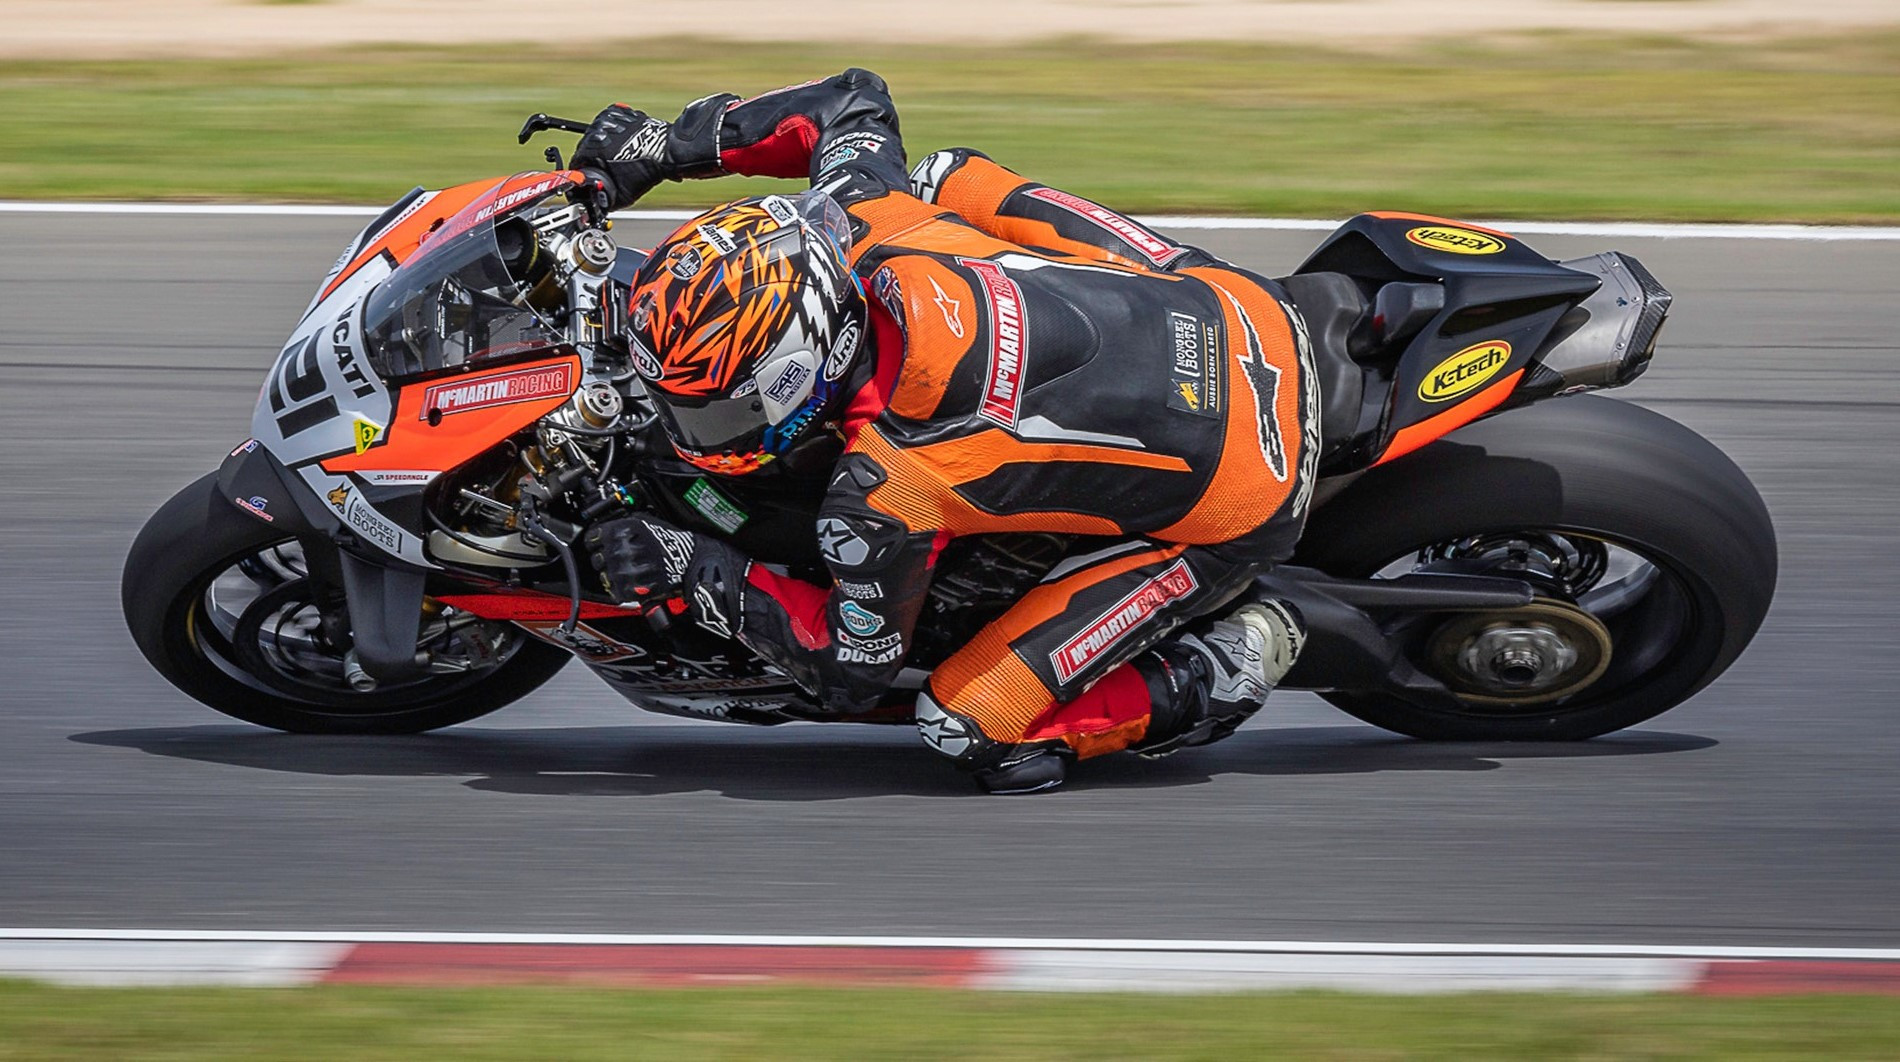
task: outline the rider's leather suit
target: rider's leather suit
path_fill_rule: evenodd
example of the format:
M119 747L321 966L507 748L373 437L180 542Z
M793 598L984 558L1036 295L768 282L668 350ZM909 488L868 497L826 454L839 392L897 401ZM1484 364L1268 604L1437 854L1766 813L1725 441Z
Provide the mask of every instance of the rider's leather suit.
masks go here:
M751 564L740 608L740 638L840 712L873 705L899 675L939 552L956 535L1041 530L1107 538L1112 544L1071 557L929 676L918 721L931 745L969 763L996 746L1058 741L1084 758L1148 739L1155 680L1129 663L1182 625L1232 600L1256 572L1288 557L1302 527L1318 448L1317 398L1303 328L1279 285L1173 241L1088 200L1023 179L972 150L931 153L908 176L897 116L883 80L862 69L744 100L721 94L691 104L672 129L670 149L687 175L735 174L806 178L845 205L857 234L851 261L873 297L870 344L875 367L844 415L845 450L815 527L834 583L815 587Z

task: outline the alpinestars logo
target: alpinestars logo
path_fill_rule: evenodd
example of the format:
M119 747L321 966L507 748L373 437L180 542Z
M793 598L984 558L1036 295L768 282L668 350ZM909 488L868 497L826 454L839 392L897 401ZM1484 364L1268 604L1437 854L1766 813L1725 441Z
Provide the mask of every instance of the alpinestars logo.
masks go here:
M947 328L958 339L964 338L965 332L960 316L960 302L950 297L942 288L933 275L928 278L935 293L934 302L942 314Z
M1186 253L1187 248L1174 245L1129 219L1090 201L1056 189L1044 187L1029 190L1025 195L1066 210L1121 238L1158 269Z
M1283 483L1288 479L1288 461L1278 415L1282 370L1268 361L1253 322L1237 299L1223 291L1242 324L1247 351L1239 360L1255 394L1260 449L1270 470L1277 480Z
M1020 288L997 263L982 259L958 258L957 262L977 275L988 304L991 327L988 371L979 411L984 418L1007 428L1016 428L1024 373L1024 340L1026 332L1026 317Z
M1112 606L1076 635L1050 654L1050 661L1060 682L1067 683L1130 633L1150 620L1168 603L1185 597L1198 589L1198 583L1185 560L1178 561L1149 579Z
M970 721L961 716L947 713L927 693L920 695L916 711L916 721L921 737L930 747L947 756L959 756L976 744L977 735Z

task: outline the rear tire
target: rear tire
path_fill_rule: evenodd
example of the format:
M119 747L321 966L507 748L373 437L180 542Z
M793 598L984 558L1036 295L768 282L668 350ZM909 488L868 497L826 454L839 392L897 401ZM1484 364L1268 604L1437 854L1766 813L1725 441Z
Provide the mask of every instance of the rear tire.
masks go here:
M1771 517L1751 481L1725 454L1693 431L1659 414L1613 399L1576 395L1480 421L1412 454L1367 472L1312 513L1294 562L1346 577L1365 577L1420 549L1474 535L1540 528L1572 533L1625 547L1661 569L1672 587L1681 636L1666 652L1660 646L1618 645L1615 652L1656 658L1648 669L1619 683L1600 681L1552 704L1509 709L1468 702L1456 713L1417 705L1386 693L1334 691L1321 696L1366 722L1413 737L1454 740L1581 740L1638 724L1685 701L1724 672L1746 648L1768 612L1777 576L1777 549Z
M289 540L283 534L242 513L218 492L215 472L182 489L148 520L129 552L122 578L122 608L133 639L148 662L175 687L209 707L252 724L298 733L353 734L418 733L474 719L514 702L552 678L572 657L562 649L522 636L503 663L477 674L435 676L411 686L328 700L300 699L236 675L245 654L221 652L204 607L205 593L215 579L239 560ZM330 548L327 543L311 543L310 548Z

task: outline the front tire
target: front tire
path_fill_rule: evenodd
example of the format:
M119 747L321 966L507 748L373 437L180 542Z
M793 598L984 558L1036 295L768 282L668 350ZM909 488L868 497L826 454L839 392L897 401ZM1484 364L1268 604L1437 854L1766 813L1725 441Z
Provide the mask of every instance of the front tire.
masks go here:
M182 489L149 519L129 551L122 578L122 608L132 637L147 661L176 688L211 708L253 724L296 733L353 734L418 733L474 719L512 703L552 678L572 657L567 652L517 633L497 664L477 672L428 676L417 682L366 693L316 687L302 691L272 673L255 643L256 623L221 621L210 605L217 580L247 571L260 581L258 599L296 589L298 572L286 569L275 554L295 549L295 541L237 510L218 490L215 472Z
M1387 573L1404 557L1446 556L1445 544L1496 541L1512 535L1545 535L1553 542L1598 543L1627 552L1658 571L1644 597L1619 602L1624 612L1612 621L1612 659L1603 676L1558 698L1520 704L1496 695L1462 697L1456 711L1426 707L1383 692L1331 691L1325 699L1366 722L1410 736L1446 740L1581 740L1634 725L1679 705L1718 677L1746 648L1768 612L1777 577L1777 551L1772 521L1755 487L1727 456L1692 430L1649 410L1611 399L1576 395L1477 422L1419 451L1367 472L1312 514L1294 562L1348 578ZM1433 671L1425 633L1414 640L1414 663ZM1436 672L1445 678L1442 651Z

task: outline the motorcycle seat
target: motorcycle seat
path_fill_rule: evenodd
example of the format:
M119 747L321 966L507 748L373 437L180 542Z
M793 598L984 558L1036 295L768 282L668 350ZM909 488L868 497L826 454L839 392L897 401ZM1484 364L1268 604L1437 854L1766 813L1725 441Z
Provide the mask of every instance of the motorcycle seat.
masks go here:
M1355 280L1343 273L1323 272L1291 275L1279 280L1305 321L1312 346L1321 402L1322 463L1358 432L1364 396L1366 370L1360 362L1374 358L1380 349L1373 327L1373 306Z

